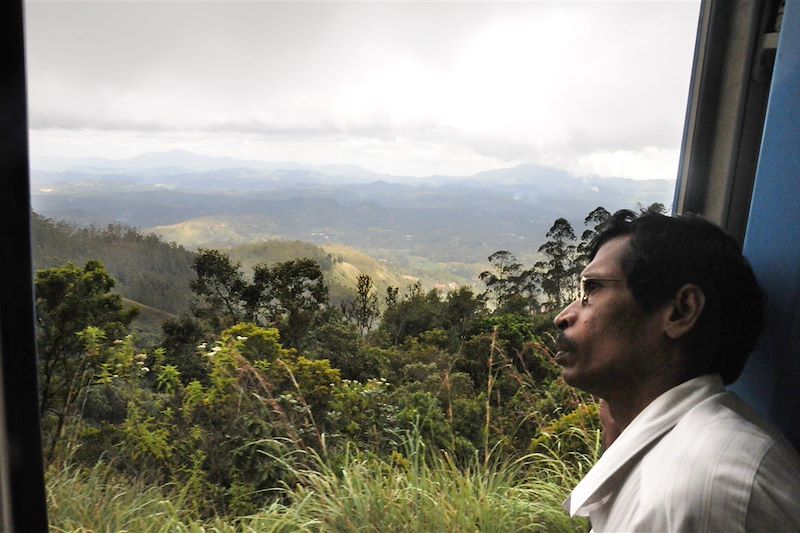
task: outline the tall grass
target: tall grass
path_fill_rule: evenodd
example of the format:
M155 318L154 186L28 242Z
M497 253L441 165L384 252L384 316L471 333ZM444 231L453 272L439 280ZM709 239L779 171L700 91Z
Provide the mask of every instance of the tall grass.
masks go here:
M164 487L152 487L140 480L131 479L115 472L107 465L99 463L91 468L65 464L57 468L53 466L47 470L47 498L50 529L55 532L90 532L94 533L141 532L184 532L204 531L181 508L181 502L175 499L173 494Z
M394 532L575 532L589 529L585 522L571 520L561 508L561 503L596 457L577 454L566 462L557 451L529 455L512 462L477 456L468 465L457 465L449 454L427 450L419 435L411 434L390 462L351 449L336 460L327 460L310 451L286 450L286 454L272 457L292 470L297 484L280 488L282 499L253 515L236 519L204 521L192 516L169 486L154 488L135 481L127 480L100 464L91 469L71 467L48 473L48 494L52 531L133 532Z
M568 463L549 453L529 455L512 462L475 457L468 465L458 465L447 453L429 452L418 435L412 435L405 441L403 456L390 464L356 453L348 455L339 467L334 467L317 457L312 468L294 469L300 483L285 490L291 504L263 512L251 518L248 525L260 532L262 523L272 526L281 513L301 531L426 532L559 532L586 531L586 523L571 520L560 506L583 471L593 463L595 457L581 456Z

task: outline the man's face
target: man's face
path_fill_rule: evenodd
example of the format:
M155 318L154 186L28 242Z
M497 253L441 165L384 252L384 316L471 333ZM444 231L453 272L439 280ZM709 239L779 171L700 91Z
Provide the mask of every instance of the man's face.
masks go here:
M562 332L557 345L556 363L561 366L564 379L569 384L605 398L636 386L658 369L658 343L662 338L663 330L660 326L659 311L647 314L640 309L625 280L622 261L629 246L630 236L621 236L608 241L598 251L594 259L587 265L582 274L585 279L586 299L569 304L555 319L555 324Z

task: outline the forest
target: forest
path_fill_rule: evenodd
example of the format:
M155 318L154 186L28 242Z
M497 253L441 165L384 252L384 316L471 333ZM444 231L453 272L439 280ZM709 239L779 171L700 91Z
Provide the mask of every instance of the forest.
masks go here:
M75 230L34 215L35 252L70 248L57 238L95 243L105 237L108 245L127 252L125 281L114 278L88 245L79 260L61 262L58 255L39 259L35 278L41 411L51 527L63 531L585 531L586 523L569 519L559 505L600 452L597 410L593 398L565 385L552 359L553 315L571 299L597 228L610 214L600 206L587 215L580 238L566 219L555 220L533 266L520 264L512 251L500 250L489 256L478 285L445 292L416 283L379 290L368 273L357 276L354 286L332 299L321 258L301 257L243 267L224 252L213 248L191 252L122 226L103 230ZM163 293L162 309L174 312L157 335L142 340L131 333L138 309L122 302L146 284L135 268L154 270L160 272L146 292ZM133 249L144 241L156 253L133 260ZM176 261L189 264L192 276L171 277Z

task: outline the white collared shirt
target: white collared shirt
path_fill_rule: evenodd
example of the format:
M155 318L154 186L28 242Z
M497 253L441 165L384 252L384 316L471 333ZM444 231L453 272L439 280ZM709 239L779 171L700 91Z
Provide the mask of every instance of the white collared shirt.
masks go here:
M719 375L705 375L688 381L664 393L648 405L618 437L573 491L564 504L571 516L589 516L594 532L735 532L739 531L800 532L800 458L792 446L774 429L733 393L726 392Z

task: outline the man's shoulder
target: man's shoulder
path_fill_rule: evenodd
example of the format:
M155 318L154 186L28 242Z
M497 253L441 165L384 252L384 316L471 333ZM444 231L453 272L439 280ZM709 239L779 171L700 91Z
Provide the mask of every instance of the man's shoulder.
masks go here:
M800 466L800 457L779 431L761 417L734 393L722 392L705 399L686 412L653 450L653 457L669 462L679 461L697 470L716 469L721 465L735 467L740 477L748 472L757 472L766 455L778 453L793 460Z
M669 391L657 399L630 424L573 493L571 512L590 516L597 531L800 531L800 463L797 453L784 437L734 394L724 391L721 380L712 376L703 376Z
M763 515L759 510L762 501L787 502L781 505L785 519L792 521L800 520L793 508L795 499L800 496L800 456L781 434L734 394L726 392L707 398L685 413L671 430L647 453L642 462L642 480L652 480L642 484L643 497L663 502L667 507L699 527L718 525L719 520L730 520L730 524L744 524L750 516Z
M703 449L697 445L706 442L719 445L711 450L704 450L717 454L731 453L737 455L744 453L751 456L761 452L766 453L775 446L792 448L791 446L777 429L757 414L751 407L732 392L722 392L705 399L686 412L678 421L670 435L670 440L684 440L681 438L690 436L693 444L690 449ZM747 449L740 449L742 445L747 445ZM677 445L678 441L671 444Z

